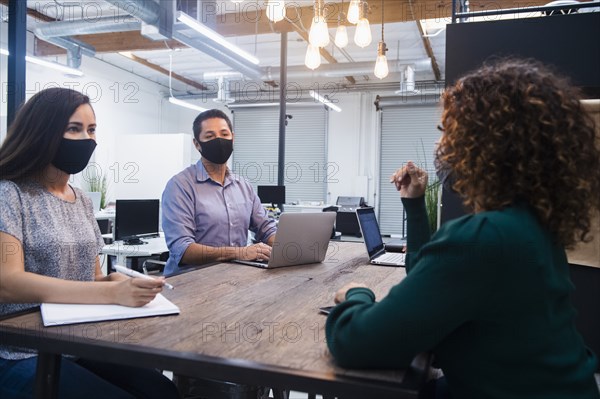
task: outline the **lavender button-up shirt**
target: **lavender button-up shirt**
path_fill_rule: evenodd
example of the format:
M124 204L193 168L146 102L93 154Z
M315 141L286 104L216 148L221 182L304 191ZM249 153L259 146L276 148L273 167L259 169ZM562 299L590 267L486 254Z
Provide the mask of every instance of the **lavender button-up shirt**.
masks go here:
M216 247L239 247L247 245L249 229L254 232L257 240L264 242L276 232L276 222L269 218L258 197L248 182L240 176L227 172L223 186L210 178L200 160L194 165L190 166L170 179L162 195L162 225L170 255L164 270L166 276L179 270L179 262L190 244L195 243Z

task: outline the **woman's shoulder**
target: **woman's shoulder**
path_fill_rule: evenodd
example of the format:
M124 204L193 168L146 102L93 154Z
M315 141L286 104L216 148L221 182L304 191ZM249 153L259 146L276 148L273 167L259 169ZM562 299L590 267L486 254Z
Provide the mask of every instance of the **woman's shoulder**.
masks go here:
M4 200L11 199L15 197L20 197L22 189L22 184L18 184L17 182L10 180L0 180L0 199Z
M446 233L461 240L468 238L482 240L488 238L491 240L496 240L500 238L504 240L521 240L523 236L530 237L533 232L540 229L539 223L533 212L528 206L521 204L506 207L498 210L484 211L468 215L462 217L447 223L442 229L446 230Z

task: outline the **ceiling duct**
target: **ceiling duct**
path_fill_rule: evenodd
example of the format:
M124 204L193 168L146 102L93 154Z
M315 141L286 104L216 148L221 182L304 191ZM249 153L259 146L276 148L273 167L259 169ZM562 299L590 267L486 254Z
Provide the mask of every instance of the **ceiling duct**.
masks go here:
M141 29L141 23L136 21L124 22L116 22L114 17L104 17L96 19L85 19L73 21L61 21L37 24L34 28L35 35L46 40L47 38L68 36L75 34L79 35L103 33L126 31L133 31Z
M404 71L401 72L400 89L394 93L400 95L416 95L420 94L420 90L415 89L415 70L411 65L407 65Z
M63 37L51 37L47 38L42 36L37 36L41 39L64 49L67 50L67 61L69 67L77 69L81 64L82 55L86 55L91 57L95 57L95 48L76 39L67 36Z
M222 75L218 79L218 90L217 97L213 99L213 101L222 104L230 104L236 101L231 96L228 87L228 83Z
M108 3L150 25L157 25L159 21L160 9L160 5L153 0L130 0L126 1L120 0L104 0Z
M209 41L183 24L174 22L174 20L169 22L172 24L172 38L175 39L188 46L196 49L222 62L231 68L242 73L250 78L260 80L263 71L255 65L247 61L226 47L213 41ZM152 0L131 0L127 1L119 0L104 0L109 3L150 25L157 26L159 23L159 17L161 10L161 6L156 2ZM203 7L199 11L210 8L205 4L211 1L202 3ZM171 0L167 0L170 4L174 4Z

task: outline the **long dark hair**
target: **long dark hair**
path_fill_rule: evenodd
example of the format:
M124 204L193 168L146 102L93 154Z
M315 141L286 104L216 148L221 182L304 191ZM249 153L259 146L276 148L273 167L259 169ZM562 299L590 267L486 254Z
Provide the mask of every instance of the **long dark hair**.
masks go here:
M90 103L89 97L71 89L61 88L50 88L41 91L35 95L21 107L8 130L6 138L0 148L0 180L16 180L34 175L47 167L53 160L70 118L79 106Z

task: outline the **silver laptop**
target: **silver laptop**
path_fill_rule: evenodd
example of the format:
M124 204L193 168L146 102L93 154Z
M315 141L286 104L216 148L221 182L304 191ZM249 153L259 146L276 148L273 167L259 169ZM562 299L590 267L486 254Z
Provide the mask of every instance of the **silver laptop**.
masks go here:
M356 211L359 224L367 250L370 261L370 263L378 265L395 266L405 266L405 254L398 252L386 252L376 217L374 212L374 208L358 208Z
M314 213L282 213L280 216L277 231L269 260L264 262L258 261L235 260L234 262L268 269L282 267L323 262L325 258L336 216L335 212L316 212Z

